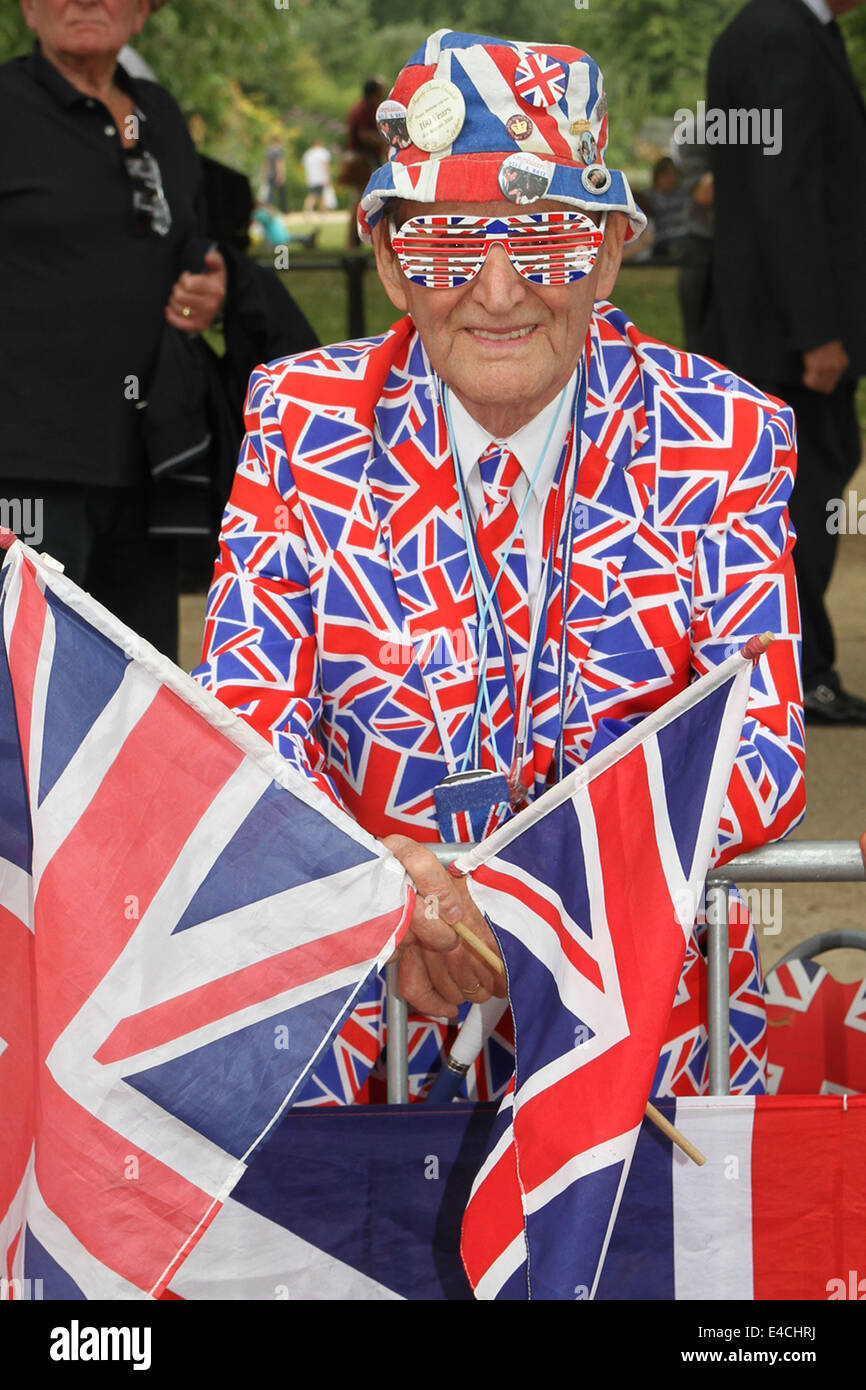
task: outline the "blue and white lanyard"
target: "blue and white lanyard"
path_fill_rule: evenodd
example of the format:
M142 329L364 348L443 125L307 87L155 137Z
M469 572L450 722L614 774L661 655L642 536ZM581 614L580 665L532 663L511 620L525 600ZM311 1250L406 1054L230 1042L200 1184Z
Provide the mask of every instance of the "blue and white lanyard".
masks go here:
M517 711L516 690L507 631L496 597L496 590L521 525L529 501L558 422L568 387L563 388L557 408L497 572L488 589L482 580L476 538L469 520L470 513L454 437L448 388L443 385L441 399L450 449L455 463L455 472L478 620L477 642L478 660L477 689L472 723L460 771L467 771L473 756L475 766L480 767L480 724L482 711L486 714L497 771L504 771L493 731L493 721L486 673L489 618L492 609L499 629L506 683L512 711L518 714L516 775L519 780L523 760L528 703L538 670L546 636L546 615L553 583L555 545L545 557L530 638L531 648L524 677L521 710ZM563 732L567 662L566 620L574 534L575 494L586 393L585 363L581 358L575 395L573 443L574 463L569 490L564 531L565 553L562 567L561 588L563 631L558 664L558 685L560 726L556 748L557 777L563 776ZM567 472L571 461L566 458L561 465Z

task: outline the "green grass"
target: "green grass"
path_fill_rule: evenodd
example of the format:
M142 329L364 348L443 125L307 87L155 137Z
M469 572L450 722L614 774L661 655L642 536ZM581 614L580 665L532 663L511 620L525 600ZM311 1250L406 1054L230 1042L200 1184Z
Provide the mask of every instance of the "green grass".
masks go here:
M677 295L677 269L669 267L624 266L621 270L612 297L613 302L626 313L642 332L651 337L679 348L684 346L684 336Z

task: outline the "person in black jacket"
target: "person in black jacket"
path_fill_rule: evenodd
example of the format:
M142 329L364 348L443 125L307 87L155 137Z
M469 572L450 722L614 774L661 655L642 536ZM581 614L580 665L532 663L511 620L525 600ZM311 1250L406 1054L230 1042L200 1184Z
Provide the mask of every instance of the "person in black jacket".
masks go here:
M856 381L866 370L866 110L835 19L865 0L750 0L714 44L708 68L707 116L720 111L727 122L727 141L709 147L715 183L716 230L712 275L712 302L704 350L796 410L800 464L790 510L798 536L795 559L803 622L803 673L807 721L829 724L866 724L866 702L844 691L836 669L834 635L824 602L838 542L828 511L831 499L841 497L860 460L861 445L854 400ZM748 109L765 113L764 127L779 131L779 140L735 144L735 117Z
M150 8L149 0L112 0L111 5L75 6L64 0L23 0L24 17L39 40L33 53L0 66L0 312L0 497L41 521L29 537L135 630L173 657L177 642L177 564L174 541L148 535L148 480L142 426L151 378L167 330L186 340L210 327L225 300L226 272L223 256L207 246L194 264L186 258L189 245L205 237L201 167L180 110L170 95L155 83L131 79L116 62L120 47L141 29Z

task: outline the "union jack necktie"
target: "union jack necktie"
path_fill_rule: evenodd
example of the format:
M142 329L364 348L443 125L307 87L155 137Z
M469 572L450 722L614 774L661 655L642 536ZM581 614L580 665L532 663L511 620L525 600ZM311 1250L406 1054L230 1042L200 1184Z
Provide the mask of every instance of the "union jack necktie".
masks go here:
M495 582L505 550L512 541L504 569L496 588L496 597L509 637L518 685L524 673L530 633L526 559L522 526L518 528L518 508L513 489L521 473L520 464L512 452L492 443L480 458L479 465L484 495L484 503L476 527L476 536L479 554L487 570L491 583Z

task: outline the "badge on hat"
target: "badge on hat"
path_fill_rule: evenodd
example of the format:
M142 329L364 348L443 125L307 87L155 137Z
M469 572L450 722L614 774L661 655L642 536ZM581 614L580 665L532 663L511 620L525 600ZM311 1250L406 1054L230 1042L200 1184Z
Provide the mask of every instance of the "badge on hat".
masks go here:
M595 139L591 132L587 130L581 134L579 142L579 151L581 161L588 166L597 164L598 158L598 153Z
M465 101L458 87L449 81L434 79L421 84L412 97L407 108L406 120L409 137L417 147L429 153L440 151L451 145L463 126L465 118Z
M583 186L590 194L599 195L605 193L610 187L612 181L610 171L602 164L594 163L581 172L581 182Z
M532 203L544 197L550 185L555 166L530 153L516 153L506 157L500 167L498 178L499 187L505 197L518 204Z
M525 101L534 106L547 108L556 105L565 92L568 81L567 74L561 62L543 53L530 53L520 60L515 69L514 80L516 93Z
M394 149L405 149L412 143L407 126L407 110L403 103L386 98L379 106L376 113L376 124L381 134Z
M534 124L529 117L521 113L517 113L508 118L505 124L506 130L513 140L520 141L527 139L535 129Z

